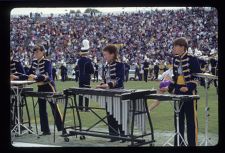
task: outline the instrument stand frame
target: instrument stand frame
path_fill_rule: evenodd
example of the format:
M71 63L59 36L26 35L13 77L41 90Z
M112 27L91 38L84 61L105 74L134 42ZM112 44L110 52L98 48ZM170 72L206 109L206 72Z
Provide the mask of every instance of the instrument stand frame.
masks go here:
M179 125L179 114L181 109L183 105L183 102L181 100L177 99L178 100L174 99L174 110L176 117L176 132L162 145L165 146L168 144L171 146L174 146L170 143L169 142L176 137L175 136L177 137L177 146L180 146L180 139L181 137L181 142L183 142L186 147L187 145L187 144L183 137L182 136L180 132ZM179 106L180 104L181 102L181 106Z
M37 134L30 129L24 125L22 124L21 120L20 107L21 99L21 95L23 88L24 87L20 88L19 86L12 86L11 88L14 93L16 98L16 103L15 101L16 105L15 106L17 110L17 116L15 118L15 126L12 128L11 133L11 139L12 143L13 141L16 136L20 136L28 132L29 132L34 135L38 137L40 137ZM23 133L21 129L21 127L24 127L27 131ZM14 135L14 137L12 137L12 133L16 133Z
M209 117L209 113L208 98L208 88L207 88L209 81L209 79L214 80L218 80L218 77L216 76L212 77L213 75L210 76L206 75L199 75L198 73L196 74L195 75L195 76L200 78L204 78L205 82L205 95L206 99L205 104L205 134L204 138L200 144L201 147L201 145L208 146L208 143L212 145L212 144L209 138L208 137L208 127Z
M94 115L98 117L99 120L87 129L82 129L82 124L80 115L80 111L78 109L76 98L79 95L84 95L82 94L76 93L72 93L72 94L68 92L64 92L65 96L65 108L63 118L63 128L66 129L71 128L74 130L69 132L71 133L67 135L65 135L65 141L69 141L68 137L76 135L75 136L79 135L81 136L80 139L85 139L84 135L91 136L106 138L113 138L119 140L123 140L130 141L131 143L129 146L135 147L133 146L139 146L147 144L150 144L151 147L155 141L154 139L154 135L153 128L150 116L147 105L147 100L148 99L144 98L144 104L146 108L145 112L142 113L146 113L150 126L151 130L151 133L143 134L139 136L134 136L134 116L137 115L135 104L135 100L137 99L139 99L134 96L130 96L129 100L130 98L131 103L133 103L134 108L131 110L129 111L133 112L131 118L132 118L131 123L131 132L129 135L123 136L118 135L118 136L109 135L109 133L107 132L93 131L89 130L101 122L102 122L106 123L104 124L108 126L110 125L105 121L104 120L107 116L107 115L103 117L97 116L99 115L92 110L95 109L101 109L105 110L105 108L88 107L88 108ZM77 114L78 120L78 124L80 125L75 125L71 127L65 127L64 122L65 124L65 118L67 110L67 109L71 109L75 109ZM71 97L73 97L72 104L72 106L67 107L68 103L68 99ZM149 135L151 135L151 139L153 140L146 141L142 138ZM116 132L114 128L113 130ZM106 104L105 104L106 106L108 105Z
M212 145L208 136L208 127L209 117L209 113L208 98L208 91L207 87L209 80L209 78L207 77L205 77L205 94L206 98L205 109L205 134L204 138L200 144L200 146L204 144L204 146L208 146L208 142L209 143Z

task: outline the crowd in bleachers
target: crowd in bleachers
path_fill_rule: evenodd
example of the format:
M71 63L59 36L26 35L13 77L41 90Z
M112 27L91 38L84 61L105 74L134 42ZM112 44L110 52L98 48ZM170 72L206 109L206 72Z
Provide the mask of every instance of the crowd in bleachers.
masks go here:
M201 8L185 8L187 9L169 10L154 10L142 12L142 11L130 13L124 12L117 14L110 13L106 14L99 14L83 15L82 13L77 15L68 14L62 14L58 16L50 15L48 17L24 16L11 17L10 24L10 37L11 47L15 54L22 63L29 65L32 60L32 50L34 45L38 43L43 45L47 51L48 56L52 61L54 63L76 63L80 49L82 40L86 38L90 41L90 57L98 61L102 62L102 49L108 44L116 44L122 61L126 61L130 64L137 64L143 62L146 58L153 66L157 63L161 64L165 63L170 65L172 61L171 49L172 51L172 43L175 38L183 36L187 38L191 50L201 50L203 54L207 55L213 49L218 51L218 25L217 10L214 8L209 9Z

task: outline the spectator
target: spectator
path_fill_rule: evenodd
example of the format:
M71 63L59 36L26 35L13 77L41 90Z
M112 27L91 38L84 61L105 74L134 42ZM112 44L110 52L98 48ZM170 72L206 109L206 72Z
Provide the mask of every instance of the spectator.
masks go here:
M57 81L57 77L56 70L55 63L51 64L53 65L52 70L52 74L54 82L56 79Z
M155 77L154 80L157 80L158 78L159 70L159 66L157 61L154 66L154 73Z
M144 56L147 55L149 59L154 59L166 61L171 61L172 58L170 52L172 49L172 42L175 38L183 36L187 37L189 46L192 50L197 49L207 54L213 49L218 50L218 21L216 8L209 9L196 7L188 8L183 9L173 10L152 10L148 12L127 12L116 14L107 14L88 16L75 17L71 15L62 14L53 16L43 17L39 14L32 13L32 15L22 16L12 16L10 20L10 36L11 48L22 62L28 60L30 65L32 60L32 48L36 43L40 43L44 45L47 51L48 56L54 62L63 60L67 63L75 63L77 56L74 52L78 54L80 44L85 36L91 43L90 56L98 59L102 59L102 53L100 52L107 43L117 44L120 56L128 58L128 64L144 61Z
M60 68L61 70L61 80L62 82L66 81L67 73L67 69L65 64L66 63L62 64Z

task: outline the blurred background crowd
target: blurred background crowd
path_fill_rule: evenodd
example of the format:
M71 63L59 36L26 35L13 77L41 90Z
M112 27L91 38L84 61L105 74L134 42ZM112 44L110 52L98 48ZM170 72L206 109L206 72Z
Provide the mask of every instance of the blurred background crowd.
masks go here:
M211 51L218 51L218 25L217 10L214 8L207 9L193 7L195 8L189 8L173 10L157 10L132 12L110 13L68 13L57 15L42 16L41 14L33 14L21 16L11 16L10 25L10 36L11 48L14 52L16 57L22 62L25 67L29 67L33 58L33 46L38 43L43 45L47 51L48 58L52 60L53 65L57 74L65 70L66 75L74 76L76 71L76 63L78 59L82 40L87 38L90 42L89 57L93 60L93 64L97 64L96 68L101 76L101 70L104 65L102 50L107 44L115 44L118 49L121 61L127 64L128 72L133 73L137 75L143 71L142 67L144 62L149 62L149 77L153 79L157 77L154 70L164 71L170 67L172 63L172 57L171 53L173 40L178 37L186 37L189 45L188 52L196 56L200 51L202 56L209 56Z

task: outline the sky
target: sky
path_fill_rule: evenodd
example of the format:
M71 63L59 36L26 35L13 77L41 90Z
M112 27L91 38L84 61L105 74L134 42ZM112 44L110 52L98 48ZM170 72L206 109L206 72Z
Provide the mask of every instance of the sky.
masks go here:
M54 13L60 14L58 13L69 13L70 10L75 10L75 11L79 9L82 13L83 13L86 8L82 7L83 8L77 7L64 7L62 8L28 8L15 8L11 10L11 15L29 15L30 12L37 13L49 14ZM175 9L186 8L184 7L91 7L97 9L102 12L108 13L109 12L120 12L122 11L129 12L141 10L147 11L148 10L155 9L157 8L158 10L165 9Z

